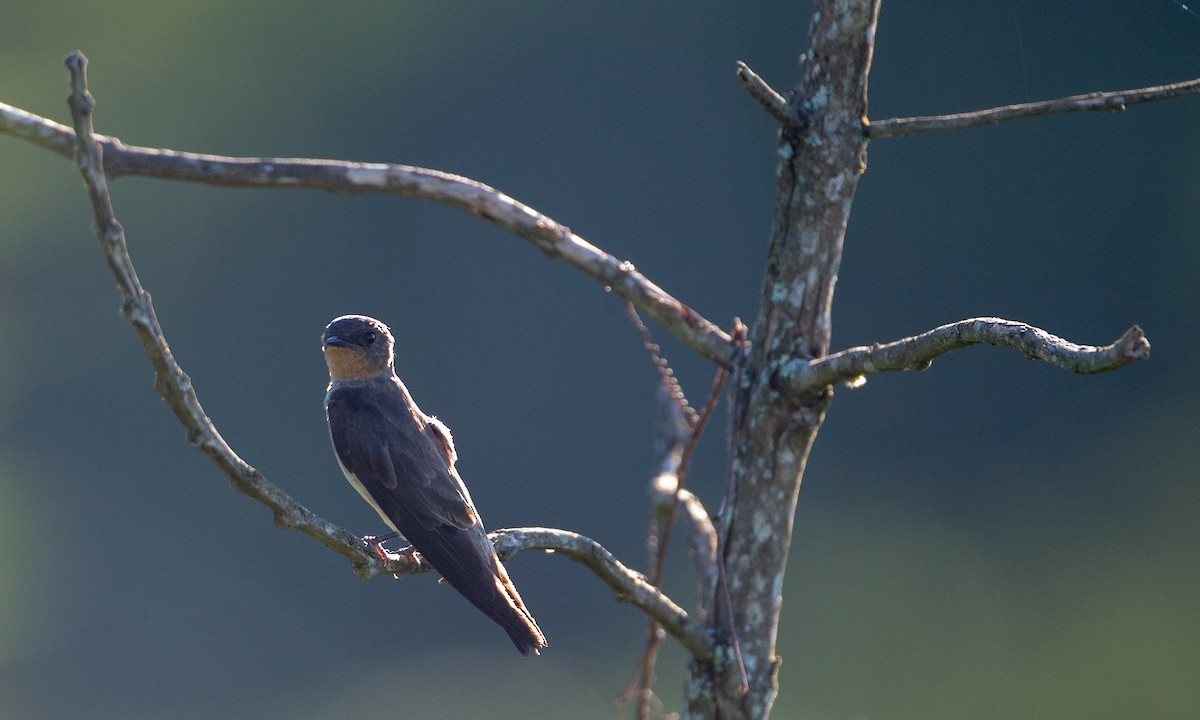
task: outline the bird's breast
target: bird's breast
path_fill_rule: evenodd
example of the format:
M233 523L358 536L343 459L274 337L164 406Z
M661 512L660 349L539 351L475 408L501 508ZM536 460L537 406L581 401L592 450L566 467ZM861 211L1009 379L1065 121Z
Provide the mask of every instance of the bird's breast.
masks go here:
M389 528L399 533L400 531L380 506L359 478L345 466L338 452L335 444L334 449L334 453L338 463L348 482L377 513Z

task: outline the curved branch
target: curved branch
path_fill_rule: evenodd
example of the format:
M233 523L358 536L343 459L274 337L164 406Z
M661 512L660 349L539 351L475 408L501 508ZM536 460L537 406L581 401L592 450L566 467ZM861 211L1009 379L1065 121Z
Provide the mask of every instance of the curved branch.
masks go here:
M851 348L811 361L794 360L783 367L775 378L780 387L797 396L818 391L836 382L852 380L863 375L889 371L927 369L937 356L971 345L981 343L1004 346L1017 351L1031 359L1038 359L1074 373L1086 374L1110 371L1149 357L1150 345L1141 328L1135 325L1111 344L1101 347L1076 344L1029 325L999 318L984 317L969 319L941 326L919 335L884 344Z
M703 660L713 657L713 644L705 629L690 620L687 613L660 590L652 585L640 574L627 568L606 549L594 540L572 532L545 528L516 528L492 534L498 553L507 558L519 550L534 549L550 550L583 564L614 590L618 599L636 606L657 620L667 632L675 636L695 658Z
M863 131L866 137L873 138L910 135L927 132L968 128L1022 118L1085 111L1123 111L1128 105L1179 97L1200 92L1200 78L1181 82L1127 90L1091 93L1043 101L1016 104L957 114L895 118L864 124Z
M272 508L276 525L300 530L350 559L359 574L367 576L384 570L382 561L372 556L356 536L311 512L239 457L227 444L204 412L189 378L174 358L156 316L150 295L141 285L129 254L123 229L114 214L102 165L104 153L93 132L91 118L95 103L86 86L86 58L76 51L65 60L72 76L69 103L76 131L71 135L78 139L75 161L89 193L94 216L94 229L122 297L122 315L133 325L156 374L155 388L187 431L188 441L204 452L228 477L234 488Z
M668 596L649 582L642 574L627 567L597 541L572 531L541 527L522 527L495 530L489 533L490 539L503 562L522 551L539 550L555 553L582 564L592 571L614 591L618 600L631 604L645 612L678 640L697 659L709 659L713 652L713 643L702 627ZM383 563L376 557L378 564L362 574L411 575L438 571L410 546L393 551L386 551L387 560ZM360 547L367 547L359 539Z
M91 134L93 144L103 149L103 168L108 176L136 175L228 186L264 186L323 189L340 194L373 193L407 196L458 207L533 243L550 258L563 261L586 273L652 317L702 355L729 369L735 349L730 335L639 273L631 262L620 260L587 242L564 225L488 185L457 175L409 165L296 158L239 158L130 146L113 137ZM0 131L69 157L75 153L76 134L70 127L0 102Z
M380 573L409 574L434 570L413 553L389 554L386 562L368 550L368 546L352 533L314 514L240 458L223 439L202 408L190 380L174 358L156 316L149 293L141 285L128 252L124 231L114 214L103 168L103 149L93 133L91 118L95 103L86 86L86 58L78 51L67 57L72 89L69 101L78 141L75 161L83 177L93 207L95 231L123 299L122 314L131 322L155 371L155 387L187 431L188 441L202 450L226 474L234 488L272 509L276 526L296 528L350 559L357 575L368 578ZM519 551L535 549L552 550L587 566L616 591L618 599L631 603L655 618L697 658L706 659L712 657L712 642L671 599L648 583L642 576L623 565L596 541L569 531L544 528L517 528L490 533L498 553L506 558Z
M660 381L656 392L658 413L655 452L659 470L650 482L651 513L648 537L648 572L658 587L661 574L662 555L669 537L669 530L678 509L682 507L689 520L689 547L695 562L697 589L697 619L702 620L706 614L705 598L711 597L716 575L717 536L710 516L699 497L681 485L687 471L690 453L689 448L695 441L694 428L701 426L701 415L690 406L676 377L634 309L627 305L631 320L642 335L644 345L660 374Z
M701 627L691 620L686 612L667 596L648 582L642 574L628 568L594 539L566 530L540 527L523 527L495 530L488 535L502 560L506 561L520 551L541 550L562 555L589 568L614 591L618 600L634 605L659 622L667 632L675 636L696 658L705 659L712 657L713 643ZM381 565L383 572L395 575L409 575L437 571L410 548L387 552L387 562Z

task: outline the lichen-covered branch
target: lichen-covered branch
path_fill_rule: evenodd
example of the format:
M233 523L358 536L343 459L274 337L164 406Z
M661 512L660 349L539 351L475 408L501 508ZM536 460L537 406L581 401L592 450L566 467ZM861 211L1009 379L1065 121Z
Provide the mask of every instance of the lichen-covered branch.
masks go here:
M457 207L529 241L547 255L579 269L649 315L702 355L725 367L731 366L734 349L730 335L646 278L630 262L620 260L594 246L562 224L490 186L466 177L409 165L295 158L239 158L130 146L113 137L92 135L92 144L103 150L103 170L109 176L136 175L228 186L263 186L322 189L341 194L376 193L414 197ZM68 157L75 152L76 134L71 128L0 102L0 132L19 137Z
M308 510L238 456L224 440L202 408L190 380L174 358L155 313L150 295L142 286L128 252L124 231L114 214L103 166L103 148L93 133L92 116L95 104L86 84L86 58L77 51L65 59L71 75L70 106L77 140L75 160L85 183L93 210L95 231L122 298L122 313L134 327L156 374L155 387L187 431L188 441L202 450L226 474L234 488L272 509L276 525L298 529L350 559L357 573L364 578L383 573L408 574L433 570L414 553L391 554L387 562L376 556L360 538ZM490 534L498 552L505 557L522 550L536 549L553 551L585 565L616 591L618 598L641 608L681 641L694 656L708 658L712 652L711 641L677 604L635 572L627 568L596 541L569 531L544 528L516 528Z
M1200 78L1180 82L1120 91L1096 92L1055 99L1010 105L956 114L897 118L868 122L863 129L864 134L871 139L895 136L904 136L927 132L959 129L992 124L1015 119L1084 111L1123 111L1129 105L1180 97L1200 92Z
M982 343L1006 347L1017 351L1029 358L1041 360L1073 373L1088 374L1111 371L1149 357L1150 345L1141 328L1135 325L1114 342L1102 347L1076 344L1030 325L994 317L980 317L947 324L917 335L885 344L855 347L816 359L794 359L781 367L776 379L776 386L788 394L799 397L820 391L826 386L865 375L890 371L927 369L937 356L971 345Z
M776 200L760 307L745 357L734 380L735 401L731 411L732 470L727 498L718 528L725 578L710 624L727 639L736 633L747 678L743 684L731 647L718 647L721 663L693 662L689 670L688 716L765 719L776 697L779 660L775 652L785 574L800 483L812 444L823 419L826 397L796 398L781 395L770 383L775 370L792 359L821 357L828 351L831 332L830 312L848 219L858 181L865 168L866 142L862 130L866 109L867 74L871 63L879 0L816 0L799 82L787 100L804 124L780 126Z

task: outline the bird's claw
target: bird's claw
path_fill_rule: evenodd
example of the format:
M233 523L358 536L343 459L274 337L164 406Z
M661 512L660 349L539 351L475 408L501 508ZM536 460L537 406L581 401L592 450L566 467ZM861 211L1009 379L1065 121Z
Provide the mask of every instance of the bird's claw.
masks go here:
M398 532L390 532L380 535L364 535L361 539L378 557L386 563L389 560L386 548L383 547L383 543L399 536Z
M399 536L399 532L391 532L379 536L369 535L364 535L361 539L370 549L378 557L386 564L397 559L404 561L420 564L422 560L415 547L409 546L396 551L389 551L382 544Z

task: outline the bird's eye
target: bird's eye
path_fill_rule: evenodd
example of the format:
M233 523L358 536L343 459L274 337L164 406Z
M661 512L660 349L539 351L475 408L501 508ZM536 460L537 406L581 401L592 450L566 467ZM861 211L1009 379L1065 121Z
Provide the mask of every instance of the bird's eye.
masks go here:
M373 331L367 331L364 335L364 340L367 345L373 345L377 339L377 334Z

